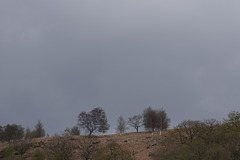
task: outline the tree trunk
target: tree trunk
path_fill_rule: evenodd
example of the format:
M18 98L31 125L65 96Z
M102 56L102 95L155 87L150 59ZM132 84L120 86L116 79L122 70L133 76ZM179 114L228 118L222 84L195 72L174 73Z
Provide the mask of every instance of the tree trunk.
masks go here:
M88 136L91 137L91 136L93 132L94 131L90 131Z

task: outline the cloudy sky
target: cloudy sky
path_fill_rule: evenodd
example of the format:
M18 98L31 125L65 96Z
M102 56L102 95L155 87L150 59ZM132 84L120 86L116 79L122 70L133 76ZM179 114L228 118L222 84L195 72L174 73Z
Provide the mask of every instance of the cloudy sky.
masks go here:
M213 118L221 120L231 111L240 109L240 11L240 1L236 0L227 1L219 0L114 0L43 0L39 1L25 0L0 0L0 125L5 125L9 123L16 123L33 129L38 119L43 122L46 132L50 134L59 133L67 127L71 127L77 123L77 116L82 111L89 111L95 107L102 107L106 112L111 127L109 133L113 133L117 123L117 119L121 114L125 118L141 113L146 107L151 106L156 109L163 107L171 119L171 128L183 120L190 120Z

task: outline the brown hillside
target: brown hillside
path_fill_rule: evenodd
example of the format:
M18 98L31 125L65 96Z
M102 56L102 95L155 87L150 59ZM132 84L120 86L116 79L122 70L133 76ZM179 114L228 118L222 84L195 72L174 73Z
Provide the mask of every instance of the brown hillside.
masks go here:
M121 135L117 134L111 135L107 135L95 136L96 138L95 143L103 147L107 144L114 142L118 143L123 149L126 149L130 151L134 156L136 160L151 160L151 156L153 152L157 150L161 145L162 140L165 138L169 131L163 131L161 136L160 137L159 132L150 133L146 132L134 133L125 133ZM27 160L30 160L33 153L35 149L43 150L47 150L49 145L57 139L56 137L50 137L46 138L35 138L28 142L32 144L30 148L23 156L28 157ZM73 144L77 145L80 141L82 137L83 136L66 136L64 137L60 137L61 139L65 138ZM2 151L9 146L7 143L0 143L0 151ZM79 156L79 152L74 150L73 155L74 153L74 159L81 159Z

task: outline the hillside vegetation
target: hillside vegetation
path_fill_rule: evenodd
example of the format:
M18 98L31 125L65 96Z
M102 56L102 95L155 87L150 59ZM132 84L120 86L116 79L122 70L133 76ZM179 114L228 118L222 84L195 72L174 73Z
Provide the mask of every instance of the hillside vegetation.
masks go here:
M111 159L134 160L132 159L141 160L148 160L152 159L153 153L161 147L161 141L165 138L169 131L163 131L162 136L159 136L159 132L150 133L150 132L129 133L109 135L97 136L91 136L90 138L87 136L65 136L57 137L39 138L35 138L30 140L22 141L8 145L8 143L2 143L0 146L1 153L0 154L1 159L24 159L28 160L35 159L51 159L55 160L86 159L93 159L98 160Z
M190 121L192 120L183 121L177 125L174 129L149 132L121 133L112 135L100 135L96 136L91 134L87 136L65 134L64 136L59 136L43 138L32 138L24 140L13 137L0 144L0 159L13 160L78 160L152 160L232 160L240 160L240 113L236 111L228 113L228 118L222 123L214 119L212 119L201 121Z

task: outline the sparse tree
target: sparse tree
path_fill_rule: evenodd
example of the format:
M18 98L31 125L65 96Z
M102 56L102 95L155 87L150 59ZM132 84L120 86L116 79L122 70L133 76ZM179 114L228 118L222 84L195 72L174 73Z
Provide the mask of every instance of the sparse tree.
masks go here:
M80 135L80 131L78 127L79 126L73 126L73 128L71 130L71 135Z
M238 111L233 111L228 114L228 119L224 119L225 122L228 123L233 127L238 130L240 129L240 112Z
M21 125L11 124L13 125L8 124L8 125L4 127L4 140L6 140L8 142L13 141L17 141L22 139L24 135L24 129Z
M121 133L120 134L124 133L127 129L126 125L126 121L124 119L122 115L118 118L117 122L118 120L118 125L116 129L117 133Z
M238 111L233 111L228 114L228 119L225 119L226 122L229 122L235 124L235 123L239 123L240 121L240 112Z
M36 134L34 130L32 132L28 127L25 132L24 140L25 138L25 140L33 138L37 137L36 136Z
M234 113L229 114L229 119L225 120L226 123L221 124L216 119L212 119L201 121L195 121L190 120L184 121L177 125L175 129L169 132L162 142L163 146L159 147L159 150L153 154L153 158L157 160L160 159L168 160L179 159L184 159L188 160L192 159L201 160L234 160L240 160L240 151L239 144L240 140L239 131L236 127L238 123L238 118L236 112L232 112Z
M98 150L98 152L94 155L93 160L132 160L135 158L130 154L132 153L128 150L122 148L119 144L115 142L112 142L108 144L104 147Z
M143 125L142 116L141 114L138 115L134 115L134 116L129 118L128 123L130 126L135 128L138 133L140 127Z
M161 109L155 112L158 112L156 113L157 117L157 123L158 121L157 129L158 127L160 131L160 135L161 135L161 131L168 128L169 126L170 120L167 116L167 114L164 109Z
M36 138L44 137L45 136L45 132L44 127L41 121L39 119L35 127L35 129Z
M157 116L155 111L150 107L148 107L148 108L144 110L143 115L143 123L146 130L151 131L153 132L157 127Z
M75 135L80 135L80 131L78 127L79 126L72 126L74 127L70 129L68 126L64 131L62 135L64 136Z
M80 140L79 146L76 148L78 148L80 152L80 156L84 159L86 160L90 160L93 159L93 156L97 151L99 147L98 144L99 143L97 139L98 138L90 137L91 138L86 137L82 137Z
M84 111L79 114L78 118L78 122L79 126L89 132L89 136L90 136L95 132L100 132L105 133L109 128L109 124L107 122L107 118L105 113L103 109L98 107L99 108L94 108L93 110L88 113L87 113Z
M69 160L74 158L72 158L73 156L73 151L74 147L73 144L68 137L57 137L55 140L50 143L48 150L52 156L53 159L60 160Z
M203 122L199 121L186 120L188 121L183 121L175 127L175 131L177 134L182 144L186 143L187 142L192 142L196 137L201 136L201 133L204 132L205 124Z
M101 125L99 127L98 132L103 133L103 134L106 133L106 132L109 128L109 124L107 122L107 118L103 118L101 122Z
M27 128L25 132L24 139L26 140L31 138L31 132L30 128Z
M148 107L148 108L144 110L143 115L143 124L146 130L151 131L155 131L155 129L159 129L161 131L168 128L169 126L170 120L167 115L164 109L156 110L154 110L150 107Z
M208 119L204 121L204 123L209 130L212 130L218 126L221 122L220 122L215 119Z
M64 136L68 136L71 135L71 130L68 126L64 131L62 135Z
M0 142L3 141L4 141L4 129L0 124Z
M32 143L28 140L20 140L20 141L14 144L13 147L22 157L30 148L31 146L32 148Z

